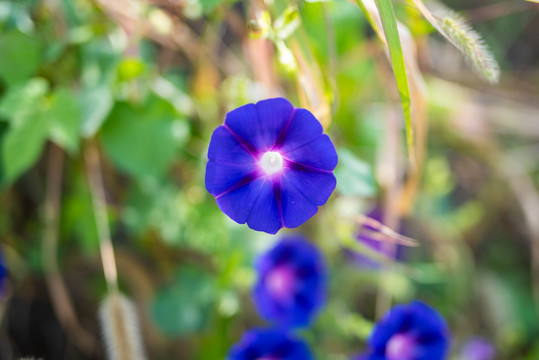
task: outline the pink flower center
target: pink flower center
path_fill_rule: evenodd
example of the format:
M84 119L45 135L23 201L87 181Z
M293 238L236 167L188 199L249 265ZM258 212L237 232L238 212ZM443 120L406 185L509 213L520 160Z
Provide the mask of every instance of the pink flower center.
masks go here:
M413 360L416 352L416 343L411 337L404 334L397 334L392 336L387 343L385 353L387 360Z
M266 276L265 283L268 290L272 295L281 300L287 298L292 292L294 288L295 284L295 277L293 271L289 268L285 266L281 266L274 269Z
M279 152L275 151L269 151L265 152L259 161L259 165L265 173L267 175L271 175L281 171L283 168L283 157Z

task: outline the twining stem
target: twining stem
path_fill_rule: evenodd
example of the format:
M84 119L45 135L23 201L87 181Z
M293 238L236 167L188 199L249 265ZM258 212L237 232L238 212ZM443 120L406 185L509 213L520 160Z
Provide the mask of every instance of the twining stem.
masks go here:
M63 280L59 269L57 255L59 220L62 182L62 172L64 156L62 150L55 145L51 144L48 156L47 171L47 179L44 210L44 229L42 243L42 257L48 290L55 313L67 333L73 340L81 350L88 354L92 352L96 342L94 338L81 327L76 316L73 304L66 286Z
M104 185L101 170L100 159L98 151L94 144L90 143L85 150L85 155L88 178L90 187L95 218L99 240L103 269L109 292L118 291L117 269L111 237L108 220Z

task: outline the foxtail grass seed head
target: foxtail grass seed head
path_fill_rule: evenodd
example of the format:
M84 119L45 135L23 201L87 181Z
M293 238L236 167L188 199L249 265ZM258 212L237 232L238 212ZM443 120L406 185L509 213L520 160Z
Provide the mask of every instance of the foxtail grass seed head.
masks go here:
M499 65L482 39L471 27L464 18L452 10L444 9L442 16L438 18L440 28L443 30L442 35L446 36L450 42L454 44L464 55L473 68L480 77L492 84L498 82L500 74Z
M99 319L102 329L108 360L146 360L137 316L135 306L128 298L117 292L112 292L107 295L103 301L99 310Z

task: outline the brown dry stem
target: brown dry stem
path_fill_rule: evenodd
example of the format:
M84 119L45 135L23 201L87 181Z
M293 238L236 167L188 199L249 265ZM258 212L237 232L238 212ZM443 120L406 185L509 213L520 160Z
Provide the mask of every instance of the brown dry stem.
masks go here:
M108 221L106 200L103 180L101 171L100 158L97 147L93 143L89 143L85 150L86 163L89 183L91 192L92 201L99 240L103 269L109 292L117 291L118 287L117 274L117 269Z
M91 354L95 346L96 342L95 338L90 334L79 324L71 297L59 269L57 256L60 206L62 182L62 172L64 155L61 149L54 145L51 145L48 156L47 171L47 180L44 209L44 230L42 242L42 256L45 272L46 283L55 313L67 334L80 349L87 354Z

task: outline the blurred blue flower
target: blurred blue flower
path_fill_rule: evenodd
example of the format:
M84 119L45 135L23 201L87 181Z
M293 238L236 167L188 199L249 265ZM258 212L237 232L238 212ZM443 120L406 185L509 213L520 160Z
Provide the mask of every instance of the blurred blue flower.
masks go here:
M209 146L205 180L207 190L214 196L220 209L232 219L241 224L246 223L252 229L274 234L282 227L294 228L304 223L318 211L318 206L325 204L337 184L333 172L337 162L337 155L334 147L328 136L323 134L322 126L310 112L304 109L295 108L284 97L260 101L256 104L247 104L228 113L224 125L220 126L214 131Z
M494 360L496 353L494 346L487 340L483 338L479 337L474 337L467 341L464 345L462 350L461 359L464 360Z
M227 356L226 360L308 360L312 359L311 352L305 343L299 339L282 331L273 329L254 329L246 332L238 343L231 347Z
M3 291L4 285L5 280L8 272L4 264L5 264L4 261L1 251L0 254L0 293Z
M281 328L294 328L307 326L325 303L326 297L326 270L323 258L318 249L300 236L288 236L279 241L272 249L258 258L256 265L258 278L253 290L253 301L260 316Z
M353 359L370 360L441 360L446 359L450 336L448 327L444 319L436 310L422 302L416 300L406 305L398 305L392 308L376 326L368 342L370 349L368 353L356 357Z

